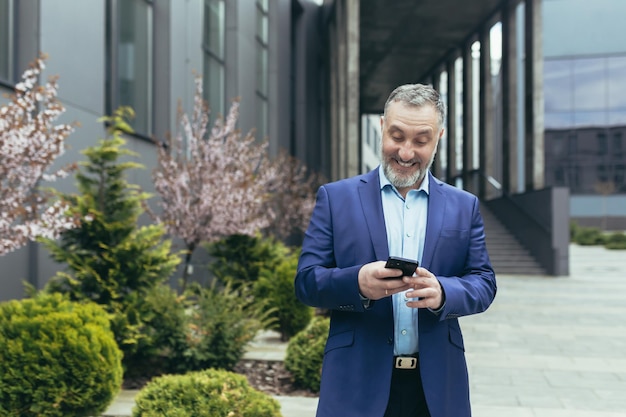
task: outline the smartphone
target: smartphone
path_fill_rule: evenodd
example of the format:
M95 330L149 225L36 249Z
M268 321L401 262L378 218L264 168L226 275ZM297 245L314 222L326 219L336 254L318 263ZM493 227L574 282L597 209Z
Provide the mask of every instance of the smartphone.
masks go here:
M409 259L398 257L390 256L386 263L385 268L389 268L402 270L402 275L395 277L391 277L388 279L400 279L404 276L412 276L416 269L419 265L417 261Z

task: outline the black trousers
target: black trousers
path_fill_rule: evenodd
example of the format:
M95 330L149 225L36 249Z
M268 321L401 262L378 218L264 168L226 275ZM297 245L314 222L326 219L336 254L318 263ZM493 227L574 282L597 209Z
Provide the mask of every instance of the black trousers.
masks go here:
M418 364L417 368L413 369L393 369L390 392L390 397L384 417L431 417L426 403Z

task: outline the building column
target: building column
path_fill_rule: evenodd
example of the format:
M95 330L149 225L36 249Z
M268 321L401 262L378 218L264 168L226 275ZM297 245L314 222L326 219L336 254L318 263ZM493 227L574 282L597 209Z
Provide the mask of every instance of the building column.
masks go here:
M502 10L502 99L503 103L502 126L502 189L504 193L508 194L517 192L517 175L518 171L517 162L518 127L517 88L518 75L517 66L517 29L515 8L517 1L507 1Z
M437 155L431 168L433 175L443 181L443 176L445 175L444 168L441 161L441 141L439 141ZM441 71L437 70L432 76L432 81L431 83L434 89L438 92L440 92L440 83Z
M446 145L447 160L446 169L446 182L454 186L457 174L456 163L456 143L457 129L456 122L458 118L458 111L456 103L457 90L456 85L456 73L455 66L456 56L451 56L446 65L447 77L447 105L448 109L447 120L447 131L446 136L447 140Z
M525 0L525 126L525 191L537 190L543 188L545 183L544 166L544 120L543 75L542 26L542 19L541 12L542 0Z
M334 25L332 29L336 46L331 42L331 56L335 57L335 62L331 62L331 68L336 68L336 73L331 76L331 112L338 116L331 115L331 155L337 155L333 159L331 169L331 181L355 175L360 173L360 147L359 138L360 120L359 97L359 13L359 0L345 0L336 2Z
M473 99L474 95L474 85L473 80L474 76L472 50L472 40L465 45L462 56L463 62L463 136L462 157L463 165L462 169L463 177L463 188L473 193L478 193L475 184L475 176L473 172L474 166L473 162L474 140L474 103Z
M495 111L491 70L490 37L490 25L486 24L483 28L480 34L480 67L479 114L479 172L480 177L479 184L479 197L482 199L488 199L494 195L493 189L489 184L487 178L493 173L493 157L495 120L493 116Z

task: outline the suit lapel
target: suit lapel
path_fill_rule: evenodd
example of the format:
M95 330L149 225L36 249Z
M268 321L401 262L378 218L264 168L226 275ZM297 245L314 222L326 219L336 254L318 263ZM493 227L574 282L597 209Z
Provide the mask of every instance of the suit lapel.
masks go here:
M374 169L363 177L359 189L359 194L370 237L377 260L386 260L389 254L386 231L384 220L378 173L378 169Z
M424 251L422 257L422 266L428 269L430 267L438 239L443 226L446 201L446 197L443 191L443 187L442 183L429 173L430 177L430 182L427 223L424 246Z

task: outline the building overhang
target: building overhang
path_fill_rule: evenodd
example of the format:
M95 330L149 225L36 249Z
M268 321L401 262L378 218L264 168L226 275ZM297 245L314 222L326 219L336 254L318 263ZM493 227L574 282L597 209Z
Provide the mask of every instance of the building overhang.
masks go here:
M491 26L498 11L508 0L360 0L360 113L381 113L388 94L399 84L431 81L425 78L458 51L462 46L474 41L477 33ZM518 3L514 0L509 3Z

